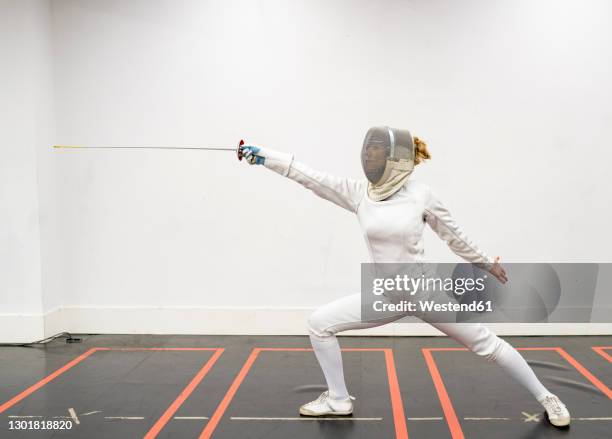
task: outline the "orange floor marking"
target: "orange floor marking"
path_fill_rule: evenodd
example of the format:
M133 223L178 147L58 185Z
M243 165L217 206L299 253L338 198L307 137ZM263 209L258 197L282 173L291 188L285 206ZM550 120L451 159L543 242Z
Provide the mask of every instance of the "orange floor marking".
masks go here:
M455 347L457 348L422 348L423 354L439 398L450 431L452 439L464 439L464 435L460 424L453 406L432 353L434 351L468 351L468 349ZM561 347L525 347L523 348L516 348L517 350L532 351L555 351L596 387L605 395L612 400L612 391L579 362Z
M151 439L155 438L197 386L213 366L224 350L223 348L142 348L119 347L117 348L112 347L94 347L74 359L39 381L4 403L0 407L0 413L4 412L27 397L92 355L94 353L98 351L214 351L213 355L204 365L178 396L155 423L149 432L145 436L146 439Z
M605 352L606 349L612 349L612 346L593 346L592 349L610 362L612 362L612 356Z
M206 425L200 434L199 439L210 439L240 386L251 368L261 352L265 351L272 352L312 352L311 348L258 348L254 348L231 385L223 399ZM397 439L408 439L408 434L405 415L398 381L395 366L392 349L386 348L347 348L341 350L344 352L383 352L385 355L387 374L389 385L394 424Z

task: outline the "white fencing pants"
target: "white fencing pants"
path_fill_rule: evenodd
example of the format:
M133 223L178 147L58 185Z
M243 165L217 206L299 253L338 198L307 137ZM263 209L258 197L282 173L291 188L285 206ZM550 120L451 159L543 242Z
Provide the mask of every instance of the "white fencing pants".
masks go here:
M361 321L361 294L357 293L339 299L321 307L312 314L308 321L308 327L313 348L326 378L331 397L337 399L346 399L348 395L344 379L340 348L335 335L339 332L347 330L362 329L379 326L395 321L407 315L399 314L381 319L365 321ZM532 393L535 398L539 399L550 393L541 383L523 357L509 344L490 331L487 327L480 323L450 323L428 322L437 329L449 336L476 354L496 363L502 367L510 376Z

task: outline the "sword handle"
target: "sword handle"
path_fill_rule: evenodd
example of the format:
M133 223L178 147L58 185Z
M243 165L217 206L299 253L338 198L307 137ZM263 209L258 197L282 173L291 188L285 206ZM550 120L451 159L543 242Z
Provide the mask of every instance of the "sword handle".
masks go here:
M243 158L243 150L244 140L240 140L240 141L237 148L237 156L239 161L241 161Z

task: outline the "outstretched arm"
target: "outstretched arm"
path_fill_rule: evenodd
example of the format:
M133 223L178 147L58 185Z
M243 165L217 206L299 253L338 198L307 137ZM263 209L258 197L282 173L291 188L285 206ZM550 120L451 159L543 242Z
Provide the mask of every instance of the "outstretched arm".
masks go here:
M250 164L262 164L267 168L272 170L299 183L313 192L320 197L348 210L355 213L365 193L365 183L361 181L335 176L315 170L302 163L295 161L292 154L285 153L254 146L244 146L244 156Z

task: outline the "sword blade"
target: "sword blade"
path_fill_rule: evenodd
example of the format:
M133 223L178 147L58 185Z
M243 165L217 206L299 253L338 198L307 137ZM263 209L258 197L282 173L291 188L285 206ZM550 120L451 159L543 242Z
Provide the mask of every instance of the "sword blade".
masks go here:
M70 149L160 149L173 150L171 149L180 150L204 150L227 151L231 151L235 152L237 148L224 148L202 147L177 147L155 146L84 146L54 145L53 148Z

